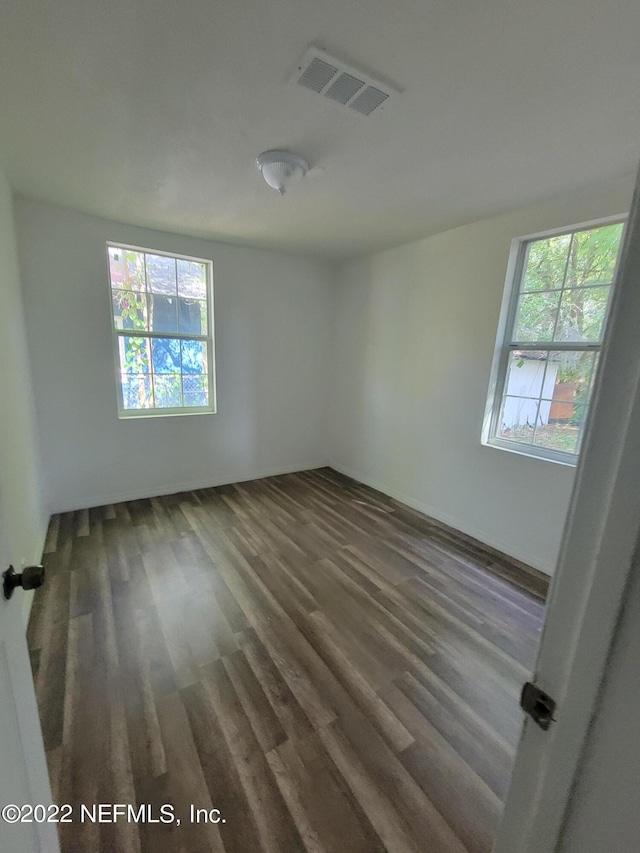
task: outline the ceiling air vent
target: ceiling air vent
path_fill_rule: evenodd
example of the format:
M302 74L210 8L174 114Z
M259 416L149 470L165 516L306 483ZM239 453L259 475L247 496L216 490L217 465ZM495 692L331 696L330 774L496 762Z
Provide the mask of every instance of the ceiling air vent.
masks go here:
M389 94L373 86L367 86L367 88L351 102L350 107L365 115L370 115L373 111L379 107L388 99Z
M312 46L307 51L292 77L296 83L356 112L368 116L377 110L381 109L392 94L397 93L397 90L331 56L321 49Z
M298 80L300 84L316 92L320 93L334 77L339 69L317 57L315 57L304 69Z

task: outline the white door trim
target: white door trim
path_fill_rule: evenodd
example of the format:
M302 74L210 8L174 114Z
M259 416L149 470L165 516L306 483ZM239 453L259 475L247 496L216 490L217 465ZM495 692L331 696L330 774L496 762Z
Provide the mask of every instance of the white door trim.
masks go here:
M557 701L556 720L545 733L527 718L520 741L502 822L494 848L495 853L550 853L558 848L563 823L587 732L594 712L639 537L640 523L640 338L640 173L627 229L601 369L595 393L593 409L578 470L535 669L535 682Z

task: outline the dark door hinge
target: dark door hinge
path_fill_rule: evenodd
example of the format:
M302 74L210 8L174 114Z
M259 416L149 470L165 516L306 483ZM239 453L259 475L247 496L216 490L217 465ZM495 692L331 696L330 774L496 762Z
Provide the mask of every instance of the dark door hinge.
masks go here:
M526 682L523 686L520 701L521 708L544 730L548 730L551 723L554 719L553 715L556 708L556 702L538 687L530 682Z

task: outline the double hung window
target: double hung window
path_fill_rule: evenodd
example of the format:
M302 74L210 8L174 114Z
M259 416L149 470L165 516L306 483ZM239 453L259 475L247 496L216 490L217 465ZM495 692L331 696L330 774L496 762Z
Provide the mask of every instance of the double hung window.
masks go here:
M505 335L499 349L496 389L493 397L488 443L535 456L575 464L579 453L604 335L623 230L623 222L612 222L520 241L516 247L517 257L512 281L508 282L510 293Z
M117 376L119 417L130 417L204 413L215 411L215 400L212 289L212 265L210 261L119 245L109 244L107 248L111 292L112 322Z

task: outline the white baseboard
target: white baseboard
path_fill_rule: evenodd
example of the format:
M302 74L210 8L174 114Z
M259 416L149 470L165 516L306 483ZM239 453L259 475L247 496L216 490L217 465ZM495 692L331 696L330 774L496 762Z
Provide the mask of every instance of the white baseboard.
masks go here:
M525 563L551 577L553 571L550 567L541 565L538 559L532 555L525 553L513 554L511 548L504 543L487 536L484 532L472 528L458 519L443 513L431 506L409 495L403 493L374 478L370 478L348 467L329 462L329 467L386 495L422 513L467 535L508 556Z
M51 509L51 515L82 509L154 497L243 482L275 476L327 467L329 463L325 460L257 470L247 471L233 475L227 475L217 478L213 475L203 479L184 482L173 482L151 488L145 487L127 492L105 493L79 499L68 503L56 504Z

